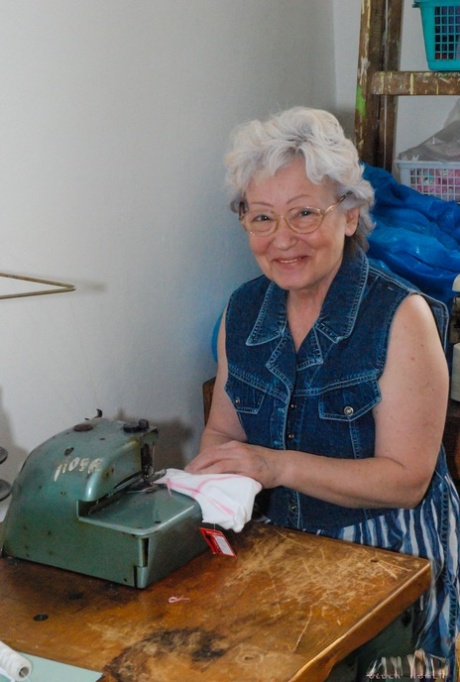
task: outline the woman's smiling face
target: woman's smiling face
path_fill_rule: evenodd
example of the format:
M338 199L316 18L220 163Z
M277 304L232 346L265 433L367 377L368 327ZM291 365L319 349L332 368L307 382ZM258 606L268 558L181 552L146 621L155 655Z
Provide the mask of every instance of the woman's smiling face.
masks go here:
M318 229L308 234L298 234L289 227L284 218L279 221L277 230L273 234L266 236L249 235L250 247L263 273L282 288L296 294L321 294L325 295L342 261L345 237L353 234L357 227L359 208L345 210L339 206L323 218ZM271 210L279 214L285 215L289 209L296 207L311 207L325 209L339 199L332 184L327 182L318 185L311 182L306 176L304 159L300 155L290 164L279 169L274 176L267 178L256 176L250 184L246 193L246 202L249 210Z

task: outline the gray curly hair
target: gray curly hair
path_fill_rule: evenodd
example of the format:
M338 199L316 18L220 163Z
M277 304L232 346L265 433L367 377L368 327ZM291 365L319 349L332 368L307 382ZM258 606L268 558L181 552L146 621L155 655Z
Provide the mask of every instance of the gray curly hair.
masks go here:
M233 211L238 212L245 197L248 186L255 176L272 177L280 167L290 164L297 155L304 155L306 175L311 182L318 184L328 180L335 184L339 195L348 194L342 205L344 210L359 206L360 211L357 230L353 236L346 239L367 248L366 238L373 227L370 211L374 198L374 192L369 182L363 178L363 169L359 161L357 150L353 143L345 137L343 130L337 119L327 111L303 107L295 107L272 116L267 121L253 120L236 128L231 137L231 147L225 159L227 168L226 185L229 192L230 206Z

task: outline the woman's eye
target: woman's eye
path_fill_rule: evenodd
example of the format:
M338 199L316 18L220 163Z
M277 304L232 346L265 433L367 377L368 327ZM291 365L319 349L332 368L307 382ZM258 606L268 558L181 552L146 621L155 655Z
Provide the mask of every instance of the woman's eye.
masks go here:
M252 217L252 222L260 223L269 221L273 219L272 217L266 214L257 214Z
M303 218L311 216L313 213L313 211L311 209L307 208L303 208L298 211L297 214L298 217Z

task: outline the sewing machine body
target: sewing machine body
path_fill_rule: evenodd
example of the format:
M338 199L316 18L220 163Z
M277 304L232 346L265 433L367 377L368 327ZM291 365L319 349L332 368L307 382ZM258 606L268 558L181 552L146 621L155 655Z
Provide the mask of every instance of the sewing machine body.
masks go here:
M16 557L54 566L132 586L142 588L164 577L208 548L199 531L202 515L198 503L191 498L154 485L153 451L159 433L144 420L134 424L98 418L86 421L53 437L31 452L13 485L11 502L4 521L2 553Z

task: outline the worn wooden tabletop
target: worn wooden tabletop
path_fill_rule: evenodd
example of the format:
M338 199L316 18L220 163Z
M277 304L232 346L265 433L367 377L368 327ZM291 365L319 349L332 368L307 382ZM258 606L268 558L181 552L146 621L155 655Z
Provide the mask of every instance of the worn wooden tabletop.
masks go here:
M323 682L335 664L379 632L430 587L430 564L425 560L256 523L237 535L228 534L237 552L237 557L215 556L206 552L158 583L139 590L62 570L6 557L0 558L0 639L16 650L103 672L102 682Z

